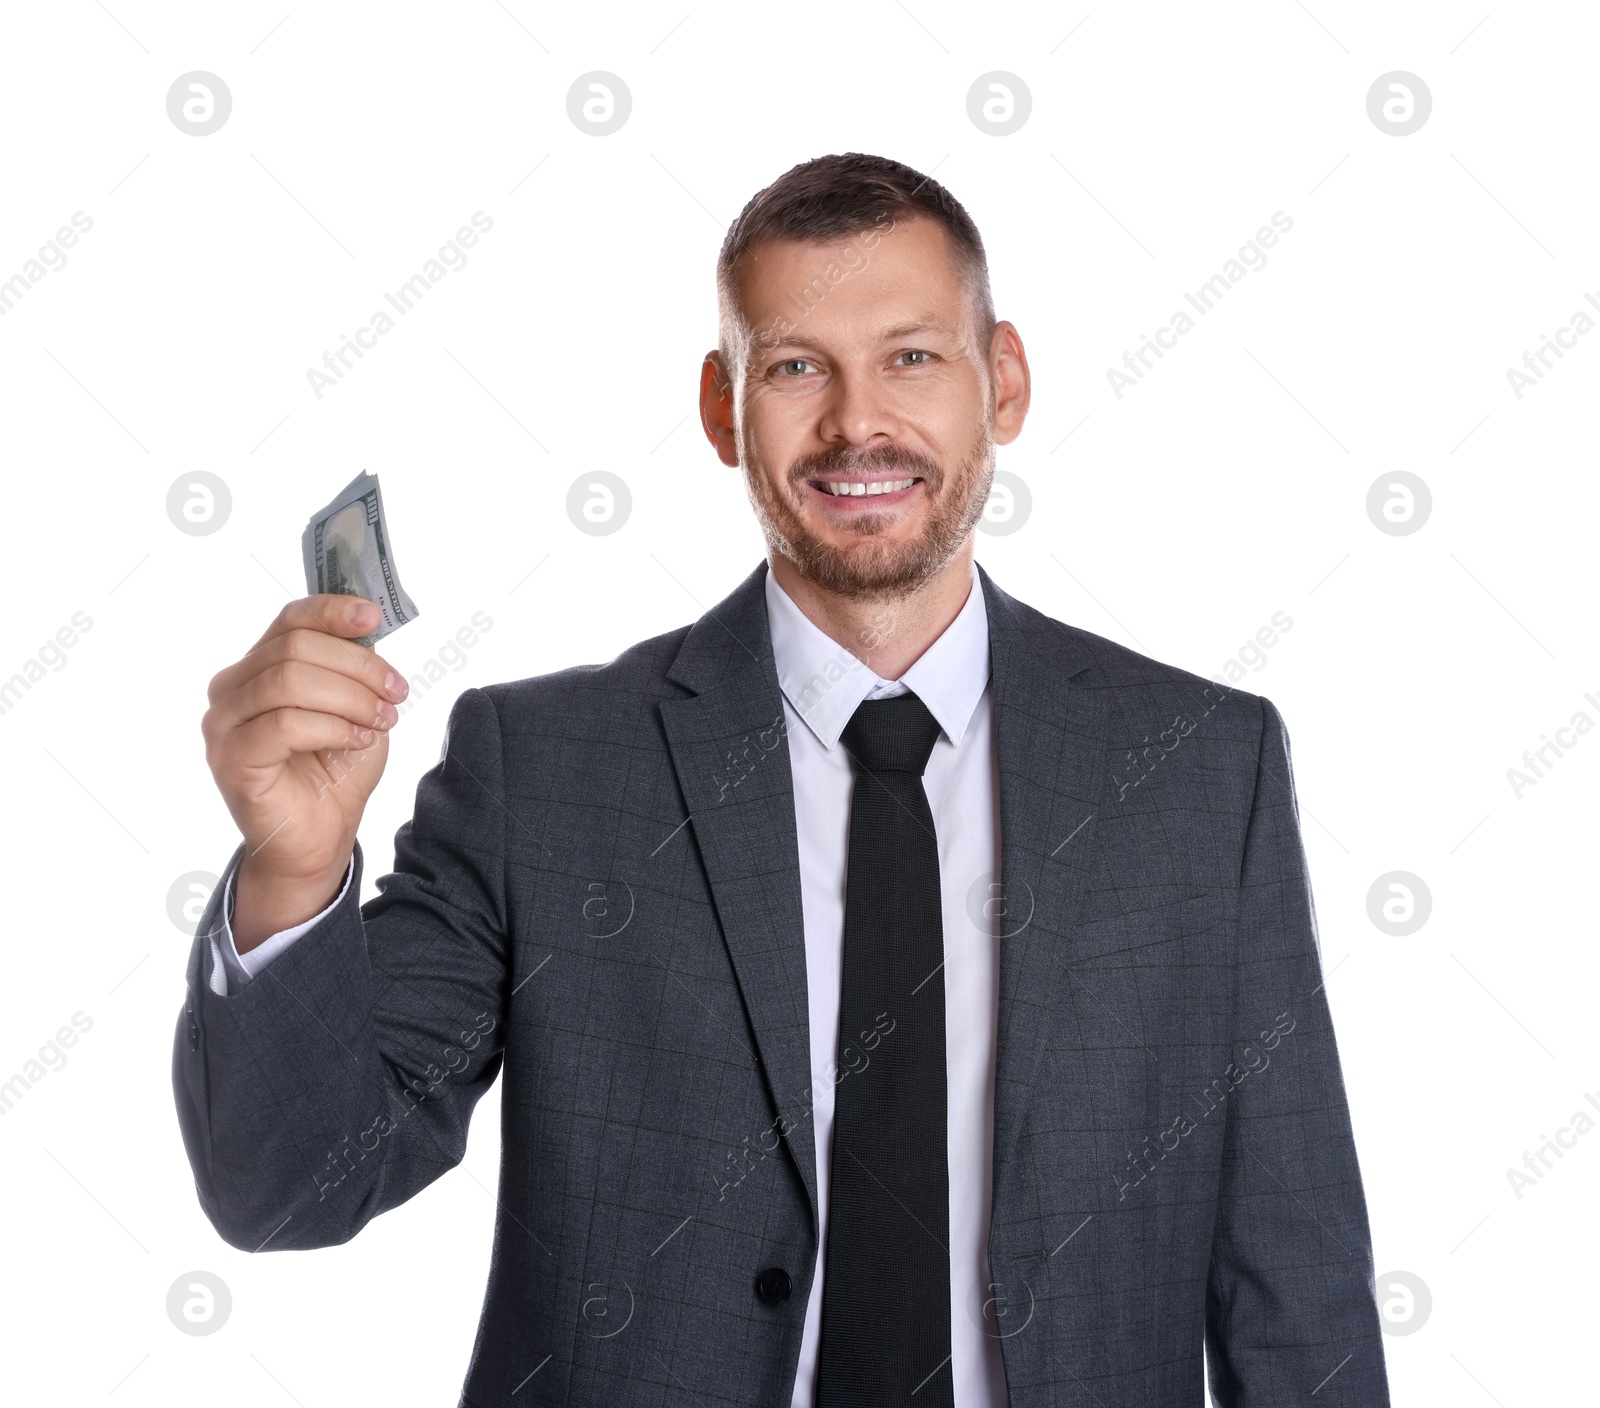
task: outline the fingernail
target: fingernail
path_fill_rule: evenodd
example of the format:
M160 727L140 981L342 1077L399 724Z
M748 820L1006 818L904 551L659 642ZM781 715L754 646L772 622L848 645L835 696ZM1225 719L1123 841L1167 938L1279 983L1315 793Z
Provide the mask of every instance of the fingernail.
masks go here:
M360 726L355 726L353 730L356 741L364 747L370 744L374 737L374 730Z
M353 625L361 626L366 625L374 620L375 608L368 602L357 600L348 609L348 618Z
M380 730L386 730L392 727L398 720L398 712L392 704L384 701L380 701L377 708L374 727Z
M401 702L406 698L409 692L409 687L405 680L392 670L386 676L384 687L386 692L394 702Z

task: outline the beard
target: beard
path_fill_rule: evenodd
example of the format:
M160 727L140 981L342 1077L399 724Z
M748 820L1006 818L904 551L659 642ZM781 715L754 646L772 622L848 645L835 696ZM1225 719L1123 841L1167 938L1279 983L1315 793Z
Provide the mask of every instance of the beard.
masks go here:
M897 600L916 592L949 563L980 520L988 500L995 465L990 425L986 418L967 454L949 475L931 458L894 444L861 450L842 446L794 461L780 489L763 470L745 443L740 446L749 496L770 549L789 559L803 576L827 592L852 600ZM889 543L878 536L894 520L894 513L857 513L841 529L855 540L841 546L824 540L808 527L795 501L805 492L805 482L856 473L885 471L922 480L927 507L919 533L907 542Z

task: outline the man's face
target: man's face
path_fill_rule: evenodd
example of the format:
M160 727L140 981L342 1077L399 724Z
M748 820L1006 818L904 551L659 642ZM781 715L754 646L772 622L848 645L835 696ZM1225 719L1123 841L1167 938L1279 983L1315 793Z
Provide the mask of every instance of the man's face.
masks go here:
M708 357L701 399L706 426L726 463L740 465L769 546L820 587L850 598L894 598L920 588L968 542L987 500L993 470L997 379L1002 389L1017 376L1008 323L980 343L968 294L938 223L917 217L827 243L768 242L750 247L739 267L740 308L749 334L730 354L742 358L717 404L721 357ZM1012 396L999 444L1012 439L1021 423ZM998 360L1010 360L998 380Z

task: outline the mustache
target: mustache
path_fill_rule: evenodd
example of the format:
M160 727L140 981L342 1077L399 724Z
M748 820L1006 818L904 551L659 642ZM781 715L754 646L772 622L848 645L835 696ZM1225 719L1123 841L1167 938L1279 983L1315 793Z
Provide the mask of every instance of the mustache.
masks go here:
M792 464L789 476L791 484L797 485L808 480L859 473L899 471L896 477L917 477L926 481L930 490L938 488L943 476L939 464L928 456L891 444L863 449L841 446L803 457Z

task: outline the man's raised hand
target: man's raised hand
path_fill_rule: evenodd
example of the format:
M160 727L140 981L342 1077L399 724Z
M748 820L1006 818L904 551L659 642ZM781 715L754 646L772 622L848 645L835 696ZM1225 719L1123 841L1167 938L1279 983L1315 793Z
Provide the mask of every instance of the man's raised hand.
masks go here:
M245 841L245 855L236 878L234 944L242 954L275 932L310 919L335 897L349 861L364 808L385 767L388 731L399 717L395 706L408 694L405 680L371 649L354 643L379 623L379 606L360 597L324 594L291 601L247 655L212 678L202 725L207 761L219 790Z

